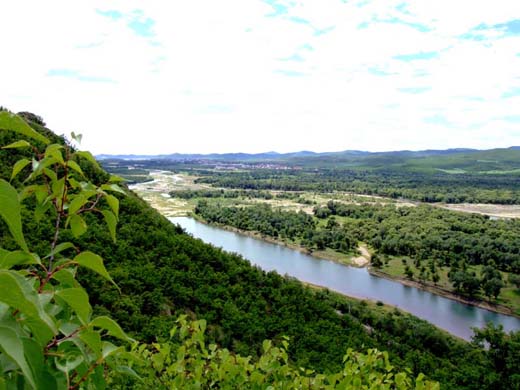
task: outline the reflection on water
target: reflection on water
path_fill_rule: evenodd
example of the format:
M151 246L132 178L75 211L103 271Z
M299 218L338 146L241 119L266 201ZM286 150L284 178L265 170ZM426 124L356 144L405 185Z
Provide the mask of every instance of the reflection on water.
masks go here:
M302 281L320 285L350 296L378 300L398 307L430 322L462 338L470 340L472 334L471 327L482 327L488 322L502 325L507 331L520 329L520 319L503 315L460 303L419 289L370 275L366 270L345 266L326 260L316 258L295 250L203 224L191 218L183 217L169 218L181 226L192 235L227 251L239 253L253 264L267 271L275 270L280 274L294 277Z

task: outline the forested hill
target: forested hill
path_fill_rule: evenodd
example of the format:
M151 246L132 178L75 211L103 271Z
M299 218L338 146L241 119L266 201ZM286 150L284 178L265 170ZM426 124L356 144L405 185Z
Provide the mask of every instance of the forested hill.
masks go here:
M264 339L280 342L283 335L290 337L289 358L293 366L310 368L323 372L331 372L340 367L347 348L363 351L372 346L389 352L391 362L398 367L410 369L414 375L424 372L428 377L440 381L445 389L511 389L519 383L518 361L520 334L508 336L496 329L487 329L480 336L491 341L489 351L480 345L466 343L451 337L423 321L396 310L389 310L364 302L346 299L324 290L317 291L272 272L264 272L237 255L230 254L185 234L179 227L172 224L128 190L126 195L117 195L120 202L117 241L113 243L102 218L92 214L84 215L89 231L77 239L67 231L62 231L63 239L76 245L79 249L92 251L102 256L111 276L122 291L90 272L80 268L79 276L97 313L109 315L136 339L143 341L165 340L179 313L208 321L207 333L209 340L243 355L258 356ZM49 219L34 220L31 202L26 202L23 213L26 238L30 248L47 248L52 238L53 224ZM9 181L12 163L29 152L10 149L0 151L0 177ZM85 162L81 167L94 183L107 179L107 174ZM11 250L14 246L4 223L0 221L0 247ZM48 133L41 118L25 115L26 120L34 129ZM16 134L0 130L0 145L6 145L20 138Z
M316 153L311 151L303 151L291 153L283 153L271 152L252 154L245 153L203 154L184 154L178 153L159 155L99 155L98 158L104 160L137 160L184 161L196 161L238 163L242 162L247 164L266 163L305 167L340 167L354 169L387 170L397 170L414 172L459 174L468 173L491 174L515 174L520 175L520 147L512 147L508 148L481 150L460 148L456 149L411 151L370 152L364 151L351 151Z

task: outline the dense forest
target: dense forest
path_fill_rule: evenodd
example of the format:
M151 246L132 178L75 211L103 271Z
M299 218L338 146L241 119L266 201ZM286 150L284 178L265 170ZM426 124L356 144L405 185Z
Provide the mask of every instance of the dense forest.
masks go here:
M475 203L520 204L520 176L500 174L494 175L433 173L387 171L382 170L374 171L356 169L314 168L312 169L299 169L281 172L273 169L260 169L241 172L213 172L205 174L200 171L196 173L203 175L197 182L210 184L218 187L263 190L308 191L322 192L345 191L361 194L382 196L397 199L401 198L432 203L438 202L453 203Z
M102 257L107 268L120 290L91 271L79 268L77 277L87 292L95 313L112 317L133 337L144 342L166 342L177 317L183 313L194 319L203 319L207 322L206 339L239 354L259 357L263 349L263 340L270 339L282 344L283 336L289 337L288 360L293 367L307 367L327 374L342 368L342 359L348 348L363 351L370 347L388 351L390 360L395 366L409 369L415 377L423 371L428 377L441 382L443 388L474 389L509 389L518 386L520 378L517 365L520 346L519 333L505 335L502 330L491 327L477 333L473 344L457 340L427 323L397 310L386 310L322 290L317 291L304 286L300 282L252 267L248 261L192 238L148 206L131 192L113 194L118 200L118 234L115 242L102 214L85 214L82 218L89 229L77 238L73 230L63 230L59 238L71 243L81 251L91 251ZM28 246L38 253L46 253L53 239L54 221L48 218L34 218L40 211L28 197L22 211L24 229ZM9 181L12 167L20 158L28 158L31 152L24 149L3 149L1 153L0 176ZM106 182L110 177L86 159L76 163L96 186ZM5 223L0 221L0 247L10 252L17 246ZM0 145L7 145L20 139L17 135L0 130ZM44 132L44 124L25 116L33 128ZM29 175L31 167L27 165L19 170ZM113 204L99 202L99 207L112 208ZM297 215L301 220L313 225L306 216ZM12 185L21 185L21 179L14 179ZM487 340L489 349L482 348Z
M283 211L266 204L257 204L245 207L223 206L214 201L200 200L194 212L208 222L232 226L242 230L259 232L265 235L295 242L310 250L330 248L343 253L353 252L360 241L369 244L375 252L371 263L376 267L380 267L393 255L413 260L414 270L406 263L405 271L409 279L415 277L422 281L430 280L436 283L440 280L439 269L443 267L449 268L448 277L458 293L474 297L482 292L484 296L497 298L507 281L500 271L510 273L508 280L513 281L518 280L520 272L520 220L493 220L481 215L455 212L424 205L416 207L398 207L394 205L366 204L347 204L330 200L324 207L314 206L314 218L303 212ZM477 275L469 266L483 265L481 275Z

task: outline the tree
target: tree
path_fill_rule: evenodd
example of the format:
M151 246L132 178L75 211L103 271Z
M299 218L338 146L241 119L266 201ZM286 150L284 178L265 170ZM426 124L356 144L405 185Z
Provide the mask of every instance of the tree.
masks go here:
M520 275L511 273L508 278L510 283L515 286L516 286L517 289L520 289Z
M0 387L7 388L60 389L104 388L106 379L103 373L106 367L124 366L123 348L113 342L117 340L129 342L134 341L126 335L117 323L107 316L94 316L88 294L75 278L79 268L88 269L115 284L106 270L101 257L91 251L82 251L70 241L62 241L62 235L81 236L87 229L83 214L94 212L102 214L114 239L120 201L108 191L123 191L114 183L97 186L87 180L77 161L83 159L97 166L93 157L88 153L73 150L68 144L50 144L49 140L32 129L21 117L2 110L0 114L0 129L16 132L24 138L3 147L3 149L24 148L33 150L34 154L32 162L24 157L13 165L11 181L30 165L32 170L19 191L6 181L0 178L0 217L7 226L13 241L13 247L0 249L0 301L2 308L0 319ZM33 252L27 243L23 233L21 201L35 203L35 218L48 218L54 220L51 245L45 253ZM81 138L73 135L74 140Z
M456 291L473 297L477 294L480 288L480 282L475 273L462 270L456 270L458 271L451 272L449 277L450 281L453 285Z
M484 267L482 271L482 279L481 281L483 290L485 295L490 298L493 296L496 299L500 293L501 290L504 286L501 273L495 267L493 263Z
M504 286L504 282L501 279L494 277L490 279L485 279L482 283L482 288L484 292L485 295L490 298L493 296L496 299L499 295L501 290Z

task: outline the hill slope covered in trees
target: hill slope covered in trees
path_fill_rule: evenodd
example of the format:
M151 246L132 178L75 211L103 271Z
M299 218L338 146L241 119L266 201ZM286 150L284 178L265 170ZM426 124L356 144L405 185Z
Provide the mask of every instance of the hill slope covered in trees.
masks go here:
M134 338L146 342L167 340L178 315L183 314L207 321L207 339L236 353L257 357L261 354L263 339L272 339L280 344L285 336L289 337L288 360L293 367L307 367L318 371L331 373L341 368L341 360L348 348L363 350L373 347L388 351L391 363L409 369L415 377L421 372L449 388L483 389L511 388L519 379L514 357L518 352L518 334L508 337L498 330L488 329L480 334L482 340L492 338L489 351L476 344L469 344L453 338L423 321L400 312L373 308L365 303L347 299L328 292L309 289L298 282L253 267L241 257L226 253L189 236L151 208L129 191L117 195L119 206L118 238L115 243L106 228L104 218L97 214L85 214L88 231L77 238L69 231L64 229L61 239L71 242L80 250L95 252L103 258L112 278L117 282L120 290L88 271L78 270L78 278L88 292L95 313L111 315ZM53 236L53 221L45 218L38 221L33 218L33 204L26 202L23 212L24 229L28 246L38 253L46 253ZM4 149L0 153L0 176L8 180L11 175L11 167L18 159L29 156L30 152ZM98 185L108 180L108 175L88 162L82 161L81 168L93 183ZM4 222L0 222L0 247L13 251L15 245ZM19 139L16 134L0 130L0 145L6 145ZM42 125L26 117L32 127L49 135ZM30 173L30 166L26 166L21 175ZM21 185L21 180L14 180L13 185Z

